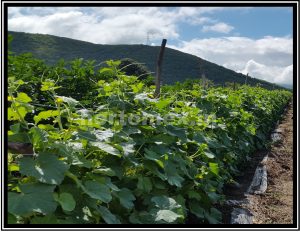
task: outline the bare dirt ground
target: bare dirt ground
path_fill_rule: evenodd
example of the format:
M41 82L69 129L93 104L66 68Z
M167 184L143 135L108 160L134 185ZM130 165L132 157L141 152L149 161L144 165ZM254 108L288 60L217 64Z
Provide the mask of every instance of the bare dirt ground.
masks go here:
M257 195L251 196L250 200L251 204L248 207L254 217L253 222L256 224L288 224L293 223L293 107L291 102L287 109L287 111L283 119L277 127L279 132L282 136L282 139L278 142L272 145L268 153L268 159L266 164L268 176L268 187L266 193L263 195Z

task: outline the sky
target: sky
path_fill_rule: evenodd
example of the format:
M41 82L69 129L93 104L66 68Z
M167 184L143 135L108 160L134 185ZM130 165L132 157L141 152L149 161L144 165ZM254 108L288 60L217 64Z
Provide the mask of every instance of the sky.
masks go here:
M167 39L167 47L189 53L238 72L274 83L291 85L293 77L293 39L293 26L292 18L293 12L291 7L8 7L8 29L12 31L47 34L71 38L99 44L145 44L153 46L159 46L163 38Z

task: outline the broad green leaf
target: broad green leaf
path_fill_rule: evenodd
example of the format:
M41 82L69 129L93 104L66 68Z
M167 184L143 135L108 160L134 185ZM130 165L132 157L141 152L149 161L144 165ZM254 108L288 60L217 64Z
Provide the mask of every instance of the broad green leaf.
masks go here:
M157 102L156 103L156 107L159 109L163 109L169 105L171 103L172 103L173 100L171 99L162 99Z
M190 198L198 200L201 200L201 195L197 192L193 190L191 190L189 191L188 192L189 199Z
M141 91L144 85L145 84L141 82L139 83L134 85L130 85L130 86L135 94L136 93L137 93Z
M210 192L207 194L210 199L212 203L217 203L221 198L222 197L218 194L214 192Z
M111 69L113 68L109 68L105 67L103 69L102 67L99 71L100 74L101 72L101 74L106 72L113 73L115 72Z
M132 134L139 134L142 132L137 128L135 127L125 126L120 133L125 134L127 136L131 135Z
M95 199L101 200L102 202L109 203L112 199L111 193L109 188L104 184L94 181L86 181L84 184L85 187L83 191L91 197Z
M166 128L167 132L169 135L178 137L182 142L186 142L187 140L187 138L186 133L184 128L179 128L171 125L167 125Z
M31 111L30 110L25 108L24 106L19 106L17 109L17 111L14 109L10 107L8 109L8 120L12 121L17 120L23 120L27 113Z
M24 132L18 132L20 133L13 134L8 136L8 141L13 142L27 143L31 143L30 137L29 137L28 133Z
M23 80L18 80L15 82L19 85L24 85L22 84L28 83L23 81Z
M67 103L70 107L74 107L78 104L80 103L76 100L70 97L60 96L55 96L57 97L61 99L62 99L62 101Z
M68 163L81 167L91 168L92 164L92 162L91 161L86 159L82 154L82 143L72 142L70 142L66 144L64 143L57 143L51 144L51 148L54 149L55 149L55 153L61 156L68 158Z
M144 103L145 102L157 102L157 99L153 99L149 97L147 93L142 93L135 95L134 100L136 100L136 101ZM146 100L148 101L145 101Z
M136 198L135 197L130 190L126 188L122 188L120 191L116 192L117 197L119 198L120 202L121 205L128 209L132 209L134 206L133 202Z
M133 142L125 142L127 143L123 142L125 143L120 143L120 145L122 148L125 156L127 156L131 154L135 153L135 151L134 147L135 143Z
M155 215L155 221L160 222L158 221L163 221L167 223L172 223L177 222L175 221L179 218L182 218L183 216L176 213L170 210L158 210Z
M42 82L41 91L45 91L54 90L60 88L59 86L55 86L55 84L54 80L48 79L46 81Z
M117 192L121 190L115 185L111 182L111 178L107 177L103 178L106 180L104 182L106 185L107 186L112 190Z
M208 143L209 148L219 149L222 148L226 148L225 146L218 142L218 140L215 140L217 139L207 137L206 139L207 145Z
M110 85L108 84L103 86L104 91L108 93L112 91L113 89L114 88Z
M102 174L109 176L116 176L116 174L114 170L110 168L100 167L101 168L97 168L92 171L93 173L97 173Z
M14 133L19 133L21 128L22 128L21 124L20 123L16 123L10 126L10 130Z
M34 120L36 124L40 122L41 120L45 120L51 118L51 117L55 117L59 115L59 111L57 110L46 110L48 111L43 111L38 114L39 115L34 116Z
M153 186L154 184L155 188L160 189L166 189L167 188L167 184L160 179L154 178L152 178L153 182Z
M13 215L10 213L8 213L8 224L16 224L17 222L17 218Z
M12 172L17 171L19 171L19 165L11 163L11 164L8 165L8 171Z
M149 140L152 142L161 142L168 145L173 143L177 141L176 137L172 136L173 135L163 134L159 134L157 135L156 135L150 138Z
M232 140L228 135L226 132L222 131L219 136L220 140L222 141L225 146L230 147L231 145L231 140Z
M73 196L69 193L64 192L59 194L58 199L57 199L61 206L63 210L68 211L73 211L75 209L76 203L73 197Z
M178 170L176 169L174 165L169 162L168 162L166 166L165 167L165 172L167 179L167 180L170 185L174 185L180 188L181 186L182 188L182 183L185 179L181 176L178 174Z
M73 134L75 135L74 136L80 139L85 139L89 141L97 141L97 138L95 134L89 131L78 130L78 132Z
M77 152L75 152L71 154L72 164L73 165L79 166L80 167L91 168L93 166L91 161L87 159L81 154Z
M212 172L217 175L219 174L219 168L218 163L209 163L209 166Z
M155 219L151 212L142 211L140 212L134 210L132 214L130 215L129 219L130 223L135 224L151 224L155 223ZM158 210L154 211L157 212L157 211Z
M162 161L160 160L161 156L158 154L154 152L147 149L145 149L145 155L144 153L145 158L156 162L161 168L164 168L164 165Z
M110 138L114 136L114 134L112 130L110 129L104 131L96 130L95 129L94 133L98 141L106 141Z
M46 124L39 124L38 127L39 128L43 130L50 131L57 131L58 129L53 126L54 125Z
M47 132L37 127L32 127L29 132L29 134L31 134L33 146L36 148L43 148L45 144L48 140L48 136L49 136Z
M161 209L165 209L172 210L177 209L181 207L174 199L166 196L154 196L156 197L152 197L151 200L154 204L155 202L155 206Z
M17 96L16 100L23 103L27 103L32 101L32 100L26 93L20 92L19 92Z
M211 159L215 158L215 155L211 152L205 151L204 153L206 157Z
M115 148L112 146L108 144L101 142L90 142L91 145L100 149L101 150L106 152L112 155L114 155L120 157L121 157L120 151Z
M40 153L37 158L36 160L35 160L30 157L23 157L20 161L20 173L24 175L35 177L37 179L41 182L45 183L58 185L59 184L63 181L64 177L64 173L68 170L69 166L62 161L57 158L55 154L48 153L44 152L46 153Z
M201 207L198 201L192 200L194 201L190 201L189 205L190 209L190 212L199 218L204 219L205 215L205 209Z
M142 177L138 177L138 179L137 188L143 191L143 192L150 193L151 189L152 191L152 187L151 178L147 177L140 176Z
M167 180L167 176L165 174L158 170L158 168L157 164L148 161L148 163L145 159L144 164L144 166L147 171L147 168L150 172L151 170L151 173L158 177L162 180L164 181Z
M150 150L156 153L161 155L170 154L172 153L171 148L164 144L157 144L149 146L149 150Z
M121 224L120 220L105 207L101 206L99 206L98 209L98 211L103 219L107 224Z
M43 217L39 216L36 216L30 220L30 224L60 224L58 220L55 215L51 214L50 215L42 216Z
M106 64L110 67L118 67L121 63L121 61L119 60L110 60L106 61Z
M56 210L57 204L54 200L53 193L55 186L37 183L33 184L24 184L19 186L22 193L8 192L8 212L17 215L24 215L29 213L36 212L46 214L52 213Z

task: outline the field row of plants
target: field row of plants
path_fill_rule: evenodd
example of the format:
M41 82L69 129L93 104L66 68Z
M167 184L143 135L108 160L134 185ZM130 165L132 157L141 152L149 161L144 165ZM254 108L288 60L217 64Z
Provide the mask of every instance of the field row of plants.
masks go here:
M108 61L96 70L97 65L93 62L79 59L66 64L62 61L51 67L28 55L15 56L11 54L9 58L8 83L8 118L9 122L8 141L33 144L34 156L25 156L8 153L8 222L23 224L141 224L186 223L191 220L201 223L221 223L222 213L215 207L224 201L223 188L225 184L232 183L254 151L263 148L268 140L268 134L283 111L292 94L288 91L280 90L269 91L259 87L241 86L234 90L230 88L205 88L197 82L187 85L165 86L159 99L153 97L154 88L149 81L141 80L134 76L127 76L119 66L120 61Z

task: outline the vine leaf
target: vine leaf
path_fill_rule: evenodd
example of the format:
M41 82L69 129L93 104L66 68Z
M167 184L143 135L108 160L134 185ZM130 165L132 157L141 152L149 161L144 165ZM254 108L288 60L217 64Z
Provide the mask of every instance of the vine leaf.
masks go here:
M57 219L55 215L51 214L49 215L48 215L41 217L34 217L30 222L30 224L60 224L59 220Z
M172 210L177 209L181 207L174 199L166 196L154 196L156 197L152 197L151 200L154 204L155 202L155 206L161 209L167 209Z
M73 197L70 193L62 192L64 193L59 194L59 197L58 195L57 200L60 204L63 210L68 211L73 211L75 209L76 203Z
M126 188L122 188L119 192L116 193L117 197L119 198L120 202L121 205L128 209L132 209L134 206L133 202L136 198L135 197L130 190Z
M156 208L151 209L151 214L153 215L155 222L164 223L174 223L178 218L182 218L184 217L182 213L179 214L180 210L182 207L181 205L177 203L174 199L166 196L156 196L151 198L151 201L154 202Z
M182 217L182 215L176 213L170 210L157 210L154 215L156 223L157 222L165 221L163 222L168 223L172 223L176 221L177 219Z
M152 190L152 186L151 179L149 177L145 177L141 176L138 179L137 188L147 193L148 193Z
M109 187L107 187L107 185L94 181L89 181L86 181L84 185L85 186L84 191L87 194L92 198L97 199L103 201L101 202L109 203L112 199L111 193Z
M98 211L103 219L107 224L121 224L120 220L105 207L101 206L99 206L98 209Z
M27 94L23 92L19 92L17 96L16 100L23 103L27 103L32 101L32 100Z
M97 147L102 150L108 153L116 156L121 157L120 151L115 148L112 146L108 144L101 142L90 142L90 143L92 146Z
M40 122L40 121L44 119L45 120L51 118L51 117L55 117L59 115L59 111L57 110L46 110L48 111L43 111L38 114L39 115L34 116L34 120L36 124Z
M9 192L8 195L8 212L15 215L24 215L29 213L36 212L40 213L47 214L51 213L55 211L57 207L57 203L55 202L53 197L53 193L55 186L38 183L32 183L28 184L24 184L19 186L21 193Z
M43 183L58 185L63 181L64 177L64 173L68 170L69 166L62 161L57 158L54 154L48 153L40 153L36 160L33 159L29 157L23 157L20 161L20 173L24 175L35 177L38 180Z

